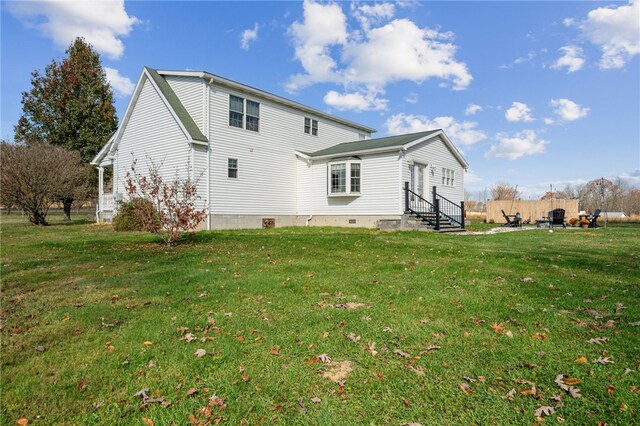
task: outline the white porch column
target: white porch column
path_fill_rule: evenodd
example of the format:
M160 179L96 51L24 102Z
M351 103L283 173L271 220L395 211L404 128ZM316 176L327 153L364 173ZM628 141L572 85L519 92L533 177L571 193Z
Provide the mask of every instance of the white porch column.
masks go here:
M99 198L98 200L99 210L102 210L102 206L104 190L103 188L104 174L104 168L101 166L98 167L99 177L99 183L98 181L99 189Z

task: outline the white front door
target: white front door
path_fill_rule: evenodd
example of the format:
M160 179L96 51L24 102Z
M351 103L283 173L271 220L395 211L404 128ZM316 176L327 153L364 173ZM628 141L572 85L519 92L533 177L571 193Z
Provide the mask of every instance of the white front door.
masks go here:
M428 177L425 173L426 166L422 164L416 163L412 163L410 166L410 189L421 197L425 199L425 188L428 188L428 181Z

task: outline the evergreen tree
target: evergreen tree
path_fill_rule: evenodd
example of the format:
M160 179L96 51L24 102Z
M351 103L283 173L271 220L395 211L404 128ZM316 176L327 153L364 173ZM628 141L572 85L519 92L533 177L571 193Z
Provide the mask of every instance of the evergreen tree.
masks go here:
M83 161L89 163L117 128L117 120L113 103L113 93L108 83L97 52L82 38L76 38L66 52L67 56L60 62L53 61L46 67L43 75L37 70L32 73L31 90L22 94L23 112L15 128L15 141L27 144L43 143L62 147L69 151L75 151L79 153ZM73 198L62 197L66 219L69 219Z

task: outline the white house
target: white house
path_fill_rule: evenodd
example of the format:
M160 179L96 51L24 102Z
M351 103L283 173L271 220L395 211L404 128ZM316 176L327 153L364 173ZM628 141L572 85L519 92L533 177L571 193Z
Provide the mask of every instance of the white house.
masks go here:
M125 196L124 179L134 160L142 174L152 162L167 179L190 176L198 180L198 192L207 211L204 229L253 228L267 226L323 225L372 227L406 223L409 215L422 220L430 227L463 224L464 171L469 165L442 130L371 139L374 129L317 110L266 92L206 72L186 71L162 71L144 67L124 116L117 130L91 163L100 171L98 221L109 221ZM104 168L112 168L112 193L104 193Z

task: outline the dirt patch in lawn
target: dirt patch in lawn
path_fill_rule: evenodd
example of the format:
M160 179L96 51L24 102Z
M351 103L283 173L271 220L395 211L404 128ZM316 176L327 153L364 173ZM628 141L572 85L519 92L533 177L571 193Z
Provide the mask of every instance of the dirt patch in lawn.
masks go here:
M320 373L321 377L326 378L336 383L346 380L349 375L353 371L352 362L348 360L344 360L342 361L332 361L327 364L326 369Z
M368 307L369 305L359 302L346 302L348 303L338 304L334 305L334 308L345 309L351 310L356 309Z

